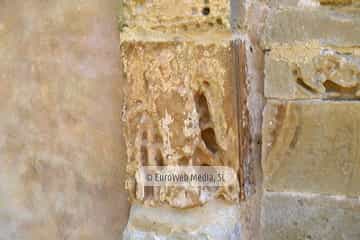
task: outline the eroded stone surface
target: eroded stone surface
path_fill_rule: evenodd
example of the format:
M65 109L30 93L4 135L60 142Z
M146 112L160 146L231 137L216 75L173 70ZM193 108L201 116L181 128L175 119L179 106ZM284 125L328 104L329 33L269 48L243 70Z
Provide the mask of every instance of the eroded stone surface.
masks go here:
M327 5L347 5L352 4L353 0L319 0L320 4Z
M274 10L269 14L263 37L263 46L266 48L270 48L276 45L288 43L315 41L324 44L349 47L359 45L360 33L360 16L359 11L352 11L344 13L328 9L306 8L289 8L287 9L282 9Z
M319 240L323 239L332 240L337 240L341 239L354 240L360 239L360 230L359 226L360 220L360 201L357 199L350 199L335 197L330 197L318 195L300 194L270 193L266 193L263 200L262 223L262 239L267 240Z
M328 194L337 194L351 196L360 196L360 159L359 155L360 135L359 121L360 117L360 102L328 102L308 101L284 102L270 101L264 110L263 133L263 153L264 187L270 191L281 191L308 192Z
M306 99L313 98L336 99L351 99L360 97L360 57L356 52L360 49L344 49L340 52L335 49L305 48L300 47L298 50L295 46L283 49L273 49L266 58L265 77L265 95L270 98L291 99ZM285 50L288 53L284 54Z
M123 0L122 4L120 24L126 35L142 35L143 39L147 38L154 33L155 37L161 36L166 38L170 36L179 37L197 35L201 34L202 39L205 37L204 33L210 33L206 36L210 37L213 35L225 35L230 36L230 0L215 0L211 1L197 0L192 1L184 0L156 0L152 1L140 0Z
M242 165L239 153L238 129L237 125L238 117L236 98L237 94L233 77L233 50L229 41L215 44L178 43L174 42L158 43L122 42L122 58L127 85L125 89L126 99L123 118L126 129L129 178L127 182L127 187L133 200L139 200L151 205L165 203L178 207L189 207L203 204L210 199L220 197L230 201L237 201L241 194L243 181L239 178L240 184L215 189L203 188L159 188L150 189L145 193L144 187L137 183L134 178L136 171L140 166L163 165L227 166L233 168L242 179L241 171ZM245 120L244 129L249 124ZM247 118L246 113L242 119Z
M157 208L151 208L136 204L132 206L128 225L124 234L123 240L154 240L158 239L175 240L183 239L198 240L217 239L230 240L242 238L241 228L239 221L239 205L227 204L221 201L213 201L200 208L194 208L186 210L180 210L167 207Z
M359 6L360 1L358 0L267 0L267 2L270 6L275 7L307 7L318 7L325 8L329 7L336 11L350 11L350 12L359 10Z

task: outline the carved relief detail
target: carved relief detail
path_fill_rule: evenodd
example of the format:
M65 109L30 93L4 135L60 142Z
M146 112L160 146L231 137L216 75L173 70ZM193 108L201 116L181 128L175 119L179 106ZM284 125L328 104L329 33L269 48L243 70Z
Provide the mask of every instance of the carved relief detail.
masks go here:
M128 162L127 172L128 172L127 188L133 201L140 201L146 204L153 205L168 204L175 207L184 208L201 205L213 198L220 198L230 201L237 201L240 197L240 184L223 187L144 187L135 180L135 173L140 166L229 166L239 173L238 135L237 118L232 70L232 52L230 44L208 44L204 45L192 43L145 43L123 42L121 47L126 84L124 87L125 101L123 117L126 134Z
M328 98L360 98L360 58L350 55L341 54L328 50L324 50L320 56L314 58L313 61L305 66L300 66L297 64L292 64L292 72L298 85L305 91L315 94L321 94Z

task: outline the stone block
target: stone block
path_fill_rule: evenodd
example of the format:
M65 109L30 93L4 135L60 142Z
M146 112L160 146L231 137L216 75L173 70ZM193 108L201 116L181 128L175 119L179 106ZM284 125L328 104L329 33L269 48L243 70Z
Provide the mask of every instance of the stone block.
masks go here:
M261 232L263 240L320 240L324 239L329 240L337 240L341 239L354 240L360 239L360 230L359 226L360 220L360 201L357 199L350 199L317 195L303 194L279 193L265 193L262 205L263 209L261 219Z
M319 0L319 3L323 5L347 5L352 4L353 0Z
M156 0L152 1L142 0L123 0L120 15L120 29L124 32L123 36L128 36L139 35L145 38L153 37L178 38L184 37L191 38L195 35L200 35L203 39L205 33L206 38L225 35L231 37L230 28L230 0L196 0L192 1L184 0Z
M129 222L123 236L123 240L154 240L159 239L176 240L180 239L193 240L222 239L227 240L238 239L242 236L241 229L239 222L239 206L235 205L227 204L221 201L212 201L202 207L187 209L176 209L169 207L148 207L141 205L133 204L130 213Z
M360 145L360 130L359 126L360 114L360 103L351 101L328 102L314 101L291 101L285 102L271 101L265 106L263 124L263 153L264 188L269 191L293 191L352 196L360 196L360 157L359 153Z
M340 11L358 11L359 9L359 5L360 1L358 0L267 0L267 3L272 7L311 7L332 8L333 10Z
M123 118L126 131L129 179L127 185L132 199L142 201L148 204L166 203L178 207L186 207L200 205L213 198L222 197L230 201L236 201L244 196L243 187L244 183L243 160L247 155L249 150L249 132L248 111L246 106L247 86L242 86L242 92L236 90L240 80L245 84L244 45L240 42L223 41L219 43L206 44L190 42L122 42L122 60L126 83L124 92L126 101ZM190 189L168 188L164 190L153 188L145 193L144 187L136 181L134 177L139 166L162 166L175 165L198 166L225 166L233 168L239 175L239 184L229 187L222 187L215 190L203 189Z
M316 42L324 45L345 46L347 47L359 45L360 33L360 19L359 10L350 11L345 13L325 8L320 9L316 8L285 8L285 9L272 10L268 17L267 23L264 30L262 42L265 48L271 48L278 45L285 44L292 44L298 42L302 43L307 42Z
M288 48L275 48L266 56L265 71L265 96L269 98L290 99L358 99L360 96L359 86L360 80L360 49L356 48L344 49L312 47L310 48L302 46L293 46Z

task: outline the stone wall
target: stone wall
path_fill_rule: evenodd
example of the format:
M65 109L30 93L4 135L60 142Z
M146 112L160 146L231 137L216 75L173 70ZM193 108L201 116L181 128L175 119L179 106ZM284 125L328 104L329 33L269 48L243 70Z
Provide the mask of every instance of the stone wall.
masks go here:
M83 240L98 239L150 240L161 239L323 240L360 240L360 136L360 0L82 0L40 1L0 0L0 240L65 239ZM137 176L137 171L143 166L225 166L236 172L236 181L233 185L216 187L144 186Z
M264 112L262 152L262 163L264 175L264 194L262 202L262 239L276 240L289 239L360 239L360 187L359 182L360 178L359 135L358 123L360 119L359 113L360 49L360 10L358 1L269 1L270 11L262 38L262 44L266 51L265 62L265 94L267 102Z
M259 202L261 190L256 189L256 180L260 181L260 134L262 99L262 79L263 55L259 45L256 31L251 35L247 33L246 8L253 7L251 3L224 0L204 1L166 1L162 0L148 1L124 0L120 17L122 61L126 84L124 88L125 103L123 109L128 164L126 185L132 205L128 226L124 234L124 239L235 239L239 237L249 239L258 233L259 223ZM237 180L235 184L217 187L163 186L152 187L144 186L137 176L139 169L145 166L226 166L237 172Z
M201 239L205 234L215 239L360 239L360 207L359 197L360 159L358 155L360 76L360 6L357 0L321 1L313 0L223 1L172 1L130 1L124 1L121 22L126 38L123 42L123 60L127 69L125 78L129 84L126 110L131 112L133 117L128 126L129 188L134 203L126 235L127 239L155 239L160 236L170 239ZM169 189L169 197L162 198L154 189L148 196L131 176L139 166L158 163L181 165L219 164L232 167L241 172L239 180L240 202L235 198L236 192L220 191L226 195L208 194L209 198L204 199L200 190L191 193L189 189ZM218 228L209 220L190 225L168 221L171 215L180 219L199 218L196 212L206 208L205 216L218 216ZM224 208L229 214L226 226L234 226L234 221L240 223L234 228L224 228L221 210L216 210L219 196L223 199L233 201L232 205L240 210ZM160 137L160 162L156 160L159 149L147 144L142 150L143 144L158 133ZM240 61L231 60L233 41L240 43ZM172 124L165 135L160 123L168 118ZM211 131L213 140L210 146L207 138L202 135L203 131ZM195 123L188 136L184 130L187 122ZM231 231L234 235L216 235L209 227L221 232ZM267 99L262 122L262 95ZM238 95L233 113L230 108L233 102L230 98ZM229 128L240 135L226 134L223 130ZM245 136L249 132L249 141L242 142L240 136ZM166 209L169 205L176 208L191 208L186 210ZM260 155L262 160L262 173L258 171ZM245 75L231 74L235 68ZM198 108L200 98L206 108ZM241 129L243 116L245 116L245 129ZM149 224L145 219L154 220L154 225ZM144 119L139 127L136 119ZM164 158L166 152L171 153L169 159ZM158 220L154 215L165 214ZM139 99L146 96L146 104ZM188 152L182 151L189 143ZM203 115L205 111L207 117L205 123ZM234 119L238 119L238 125L234 125ZM233 140L241 144L232 145ZM148 204L157 208L147 208ZM236 152L241 152L237 159Z

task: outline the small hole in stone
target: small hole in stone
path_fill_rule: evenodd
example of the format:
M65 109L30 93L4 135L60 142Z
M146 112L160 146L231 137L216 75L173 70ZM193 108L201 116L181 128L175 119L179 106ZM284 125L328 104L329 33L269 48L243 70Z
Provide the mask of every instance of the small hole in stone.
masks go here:
M205 80L206 81L203 81L204 86L209 87L210 85L210 83L209 82Z
M209 123L211 119L208 103L205 95L201 93L197 93L194 97L195 97L196 109L200 117L199 116L200 126L201 128L205 126Z
M217 18L216 21L218 25L222 25L223 23L221 18Z
M210 8L208 7L204 7L202 10L202 14L205 16L209 15L210 13Z
M214 154L216 154L219 150L220 148L218 144L217 143L215 131L211 128L207 128L209 129L204 130L201 132L201 136L208 150Z
M215 26L214 25L212 22L210 22L207 24L211 27Z
M253 53L253 49L250 45L250 52Z

